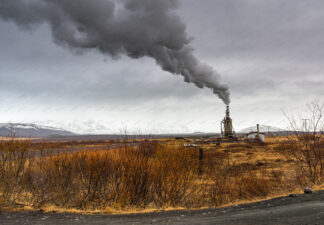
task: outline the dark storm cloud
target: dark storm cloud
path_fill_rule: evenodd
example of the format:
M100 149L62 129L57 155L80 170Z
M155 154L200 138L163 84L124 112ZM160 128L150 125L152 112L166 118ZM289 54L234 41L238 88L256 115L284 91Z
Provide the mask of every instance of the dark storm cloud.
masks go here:
M80 0L76 1L56 0L0 0L0 16L5 20L13 21L20 26L28 29L35 24L46 23L50 26L55 42L56 43L68 47L74 51L83 51L89 49L96 49L104 54L108 54L114 57L125 54L132 58L141 58L147 56L155 59L162 69L169 72L183 76L185 82L193 83L200 88L206 87L210 88L228 105L230 101L228 87L220 83L219 76L212 67L202 63L193 55L193 49L189 44L191 40L186 33L186 25L174 12L178 5L178 0L127 0L115 2L111 0Z

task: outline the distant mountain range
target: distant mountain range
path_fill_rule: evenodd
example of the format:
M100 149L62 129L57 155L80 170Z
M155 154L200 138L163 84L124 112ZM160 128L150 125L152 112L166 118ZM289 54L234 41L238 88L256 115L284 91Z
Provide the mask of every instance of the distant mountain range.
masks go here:
M71 136L76 135L76 134L69 131L52 127L46 126L42 126L34 124L16 123L0 123L0 136L9 136L13 134L18 137L39 137L60 136Z
M260 132L265 133L272 132L270 133L286 132L287 130L272 126L264 125L260 125L259 128ZM238 133L248 133L257 131L257 127L255 126L251 127L249 127L239 131Z
M81 135L81 136L75 133L71 132L67 130L56 128L48 126L43 126L35 124L19 123L0 123L0 136L4 137L9 136L13 134L18 137L25 137L38 138L43 137L61 138L65 137L65 138L69 139L73 137L78 139L83 138L112 138L116 138L121 135ZM275 133L279 135L282 134L286 134L287 130L272 126L264 125L260 125L260 132L265 133ZM196 132L191 134L176 134L152 135L158 137L162 137L189 136L193 136L218 135L220 134L213 133ZM257 131L256 125L252 127L248 127L237 132L239 134L245 134L251 132Z

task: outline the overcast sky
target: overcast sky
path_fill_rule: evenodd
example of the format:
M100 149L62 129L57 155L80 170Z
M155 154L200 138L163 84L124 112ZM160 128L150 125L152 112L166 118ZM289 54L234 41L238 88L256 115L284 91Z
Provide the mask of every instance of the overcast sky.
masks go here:
M220 132L219 124L224 116L225 104L208 89L200 89L193 85L183 82L183 78L164 71L150 58L133 59L123 56L113 59L94 50L78 54L55 44L50 29L44 24L30 30L18 28L14 23L0 20L0 123L13 122L35 123L64 128L79 133L117 133L126 128L129 132L140 131L144 133ZM223 82L229 86L231 95L231 111L234 127L237 131L258 123L286 128L283 112L290 112L299 109L312 100L323 100L324 90L324 3L320 0L296 0L292 1L278 0L181 0L181 6L176 10L178 14L187 25L187 32L193 39L191 44L195 49L195 55L202 61L212 66L221 76Z

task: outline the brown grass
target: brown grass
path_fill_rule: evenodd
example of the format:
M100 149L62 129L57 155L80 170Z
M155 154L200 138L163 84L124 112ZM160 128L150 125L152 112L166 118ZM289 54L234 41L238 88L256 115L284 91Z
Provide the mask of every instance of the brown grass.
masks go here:
M57 153L48 151L50 147L61 145L66 148L63 144L44 143L36 145L28 141L21 141L13 138L0 142L0 198L7 204L14 204L18 202L34 208L50 208L81 211L102 210L112 212L121 212L139 210L151 210L173 208L197 208L222 206L238 202L262 199L287 193L298 188L297 176L290 176L297 173L291 169L292 162L283 157L277 148L278 142L277 138L270 139L267 145L253 145L245 143L214 145L205 145L203 164L199 164L197 148L184 148L182 141L137 140L133 146L129 140L124 142L119 141L119 149L90 151ZM36 146L40 155L30 150L32 146ZM73 143L68 144L73 147Z

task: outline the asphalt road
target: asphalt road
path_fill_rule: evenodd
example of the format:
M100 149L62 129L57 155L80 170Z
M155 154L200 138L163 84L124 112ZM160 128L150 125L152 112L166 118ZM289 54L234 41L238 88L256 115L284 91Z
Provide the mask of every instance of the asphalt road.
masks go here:
M19 225L28 224L36 225L45 224L76 225L80 224L99 225L113 225L164 224L188 225L193 224L234 225L324 225L324 191L320 191L309 195L298 195L294 197L283 197L256 203L241 205L218 209L213 209L186 211L178 211L154 213L125 215L90 215L47 213L37 212L26 212L22 213L4 212L0 213L0 225Z

